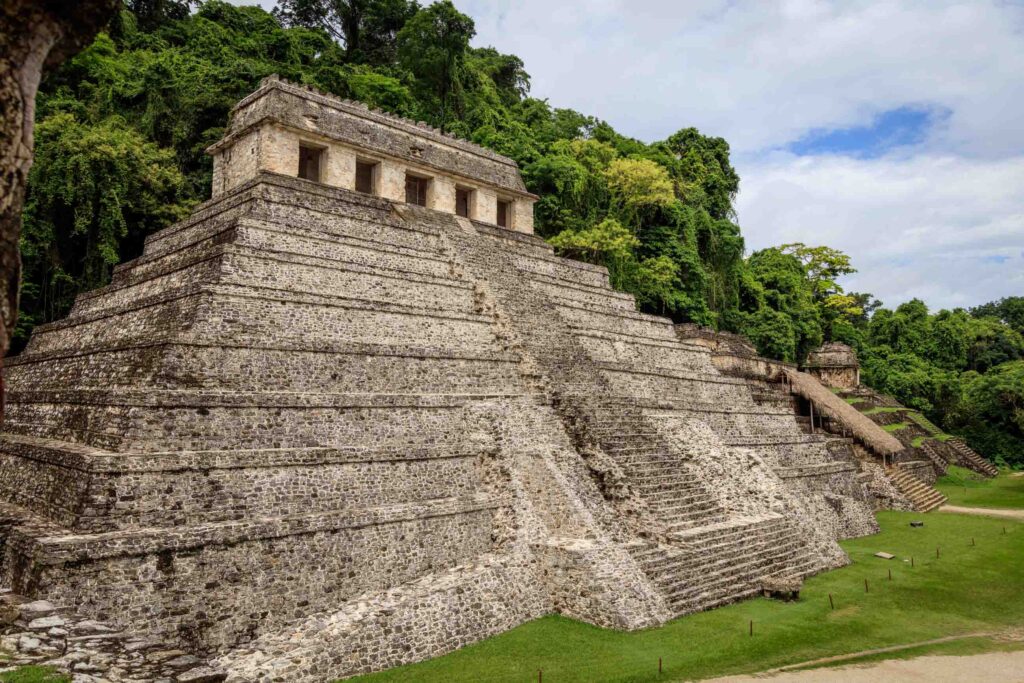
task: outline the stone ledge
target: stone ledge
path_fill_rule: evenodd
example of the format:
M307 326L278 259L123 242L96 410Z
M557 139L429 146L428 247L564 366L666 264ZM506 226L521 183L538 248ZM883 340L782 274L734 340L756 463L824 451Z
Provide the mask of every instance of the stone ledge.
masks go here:
M853 443L852 439L830 436L805 434L798 437L788 436L775 438L769 437L761 437L754 439L738 439L723 441L724 445L741 447L748 446L775 445L794 445L814 443Z
M834 462L814 465L803 465L797 466L776 468L775 471L778 476L783 479L790 479L807 477L822 476L837 474L848 472L859 472L858 467L852 463Z
M475 220L470 220L477 232L493 237L519 243L527 244L553 254L553 247L544 240L535 234L519 232L512 229L496 225Z
M698 373L689 374L674 370L647 370L636 367L630 364L611 361L601 361L596 363L602 370L610 372L650 376L710 383L725 384L737 386L747 386L744 380L711 373L706 374Z
M72 534L38 537L33 534L27 537L19 528L12 529L12 537L20 536L34 546L33 559L37 565L60 565L167 551L180 552L207 546L236 544L245 542L418 520L494 510L511 504L511 498L495 495L477 494L472 496L349 510L341 509L332 512L274 518L260 518L248 521L204 523L176 529L155 528L108 532L96 534Z
M653 346L661 346L665 348L696 350L688 348L682 343L668 337L660 339L647 336L586 326L576 323L567 322L566 325L575 336L584 337L603 338L610 341L625 341L629 343L636 343Z
M86 357L100 354L158 347L169 349L175 347L248 350L349 355L390 356L423 359L448 359L513 364L519 362L502 352L464 351L442 348L407 346L393 346L353 342L349 343L323 343L312 347L298 344L267 346L240 344L227 342L214 344L195 341L173 339L117 346L82 347L78 352L56 351L28 355L22 354L5 359L4 365L8 367L75 358Z
M636 302L634 296L611 288L607 286L600 286L568 281L543 273L531 273L529 279L536 284L541 285L569 289L573 289L595 295L599 295L611 299L618 299L624 301Z
M131 313L186 298L217 295L227 298L256 299L262 301L352 309L421 317L456 320L486 324L493 322L488 315L454 312L444 308L430 308L370 300L361 298L310 294L254 285L243 285L199 283L172 290L170 294L162 294L141 298L136 302L119 310L102 310L91 315L87 314L74 318L67 318L35 327L34 335L43 335ZM159 341L170 340L162 337Z
M345 409L374 408L460 408L472 402L497 399L526 398L531 399L535 395L518 392L469 394L338 394L303 392L252 392L179 389L116 389L26 390L8 391L8 401L13 404L79 404L84 405L177 408L225 408L244 407L313 409L318 408Z
M594 329L584 329L569 325L574 331L575 336L587 338L600 339L611 342L624 341L628 343L669 349L710 356L711 352L708 348L697 344L688 343L677 339L659 339ZM630 337L624 340L620 337Z
M724 408L721 404L715 404L687 399L677 399L661 397L655 398L633 398L636 404L644 410L667 411L666 415L655 414L650 417L676 417L671 413L678 411L727 415L758 415L777 416L792 418L792 411L784 409L767 409L755 406L735 409Z
M363 238L355 235L322 231L294 225L283 228L256 216L245 215L238 218L239 227L274 233L334 244L341 244L371 251L449 264L450 260L435 249L422 249L407 245L402 245ZM270 248L264 251L272 252L291 253Z
M289 176L261 170L254 178L196 207L188 218L150 235L145 240L146 250L142 256L152 255L148 247L161 241L238 205L258 200L271 200L265 193L275 188L285 188L291 192L309 194L338 199L357 205L386 212L393 206L390 200L375 196L320 184L314 184ZM387 226L422 232L396 222ZM135 263L138 259L121 264L116 270L126 268Z
M398 281L443 286L455 289L472 290L472 286L453 278L443 278L381 265L371 266L347 261L313 257L292 252L263 250L235 244L221 244L197 258L180 263L169 264L165 269L158 269L134 279L124 278L120 281L78 296L76 302L92 301L100 297L145 284L210 261L232 256L256 259L283 264L295 264L338 272L359 273ZM304 293L314 293L296 289L284 289Z
M225 469L254 469L319 465L448 460L476 457L482 450L455 450L449 446L427 447L398 447L376 444L363 447L324 447L222 450L216 451L115 452L77 443L3 432L0 436L0 452L90 474L114 474L220 470Z
M494 320L488 315L454 311L444 308L431 308L384 302L358 298L327 295L304 294L270 287L261 287L246 285L217 284L203 286L203 292L213 295L270 301L291 304L303 304L336 308L371 311L418 317L465 321L490 325ZM268 293L282 293L267 296Z

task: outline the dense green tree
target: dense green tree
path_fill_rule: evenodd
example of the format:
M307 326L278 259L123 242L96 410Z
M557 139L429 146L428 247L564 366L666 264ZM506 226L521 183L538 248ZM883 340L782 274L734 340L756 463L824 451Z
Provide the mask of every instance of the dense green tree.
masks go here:
M972 446L992 459L1014 467L1024 466L1024 361L1018 360L1001 364L982 374L969 372L964 375L964 399L958 419L958 431L963 432Z
M125 6L132 14L139 28L149 30L169 20L179 20L187 17L192 6L199 4L198 0L125 0Z
M1024 336L1015 329L993 317L970 318L968 325L969 346L967 352L967 369L982 373L993 367L1008 362L1024 358Z
M759 349L767 355L793 362L801 360L812 350L822 343L823 337L820 312L815 302L813 282L808 278L805 266L798 257L779 248L769 248L754 253L748 260L748 266L753 277L760 284L764 305L761 310L767 308L783 315L790 324L783 326L778 322L778 316L770 316L759 311L750 316L741 331L756 337L760 342L755 341ZM781 336L770 341L767 335L774 331Z
M975 317L981 318L986 317L994 318L1011 327L1020 334L1024 335L1024 296L1011 296L971 309L970 313Z
M311 29L322 29L344 46L348 62L386 65L393 63L396 57L397 34L419 9L418 3L413 0L279 0L274 13L285 26L303 27Z
M397 36L398 55L400 63L414 75L423 97L433 101L432 117L443 131L449 128L449 118L462 114L462 98L465 75L465 61L471 39L475 34L475 26L472 19L458 11L450 0L441 0L418 12L406 23Z
M69 113L55 113L37 124L39 152L30 177L31 188L26 205L21 247L26 263L24 282L25 307L30 311L18 332L24 336L37 318L50 319L67 311L76 293L106 284L113 266L123 259L125 247L128 253L139 252L144 236L186 215L190 204L178 201L185 179L175 166L173 153L147 141L116 116L94 125L81 124Z
M731 165L729 144L722 138L702 136L695 128L685 128L672 135L663 143L654 147L665 149L675 162L669 166L677 182L677 191L697 206L704 208L714 219L728 219L734 216L733 202L739 188L739 175Z

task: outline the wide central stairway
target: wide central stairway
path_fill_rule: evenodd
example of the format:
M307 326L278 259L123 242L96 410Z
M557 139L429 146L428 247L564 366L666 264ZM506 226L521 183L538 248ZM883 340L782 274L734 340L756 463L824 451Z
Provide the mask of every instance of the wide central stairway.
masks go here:
M445 237L464 274L506 329L509 346L530 374L529 379L552 401L581 454L600 452L612 465L596 465L604 479L606 497L633 495L644 509L640 541L628 545L634 558L662 590L675 614L701 610L752 595L767 575L802 577L836 563L835 537L813 539L807 528L823 521L811 518L803 529L780 510L728 510L716 489L730 473L707 468L706 463L738 451L768 449L761 467L769 478L788 468L778 462L781 452L804 451L804 459L836 476L837 467L826 438L805 436L790 410L767 411L755 403L746 381L723 376L712 364L708 349L679 340L670 320L637 312L633 297L610 289L606 269L554 256L551 247L536 237L405 206L402 212L418 223L434 222ZM860 508L861 533L873 531L873 519L852 485L847 505ZM855 475L855 465L846 461L837 471ZM785 490L781 477L774 482Z

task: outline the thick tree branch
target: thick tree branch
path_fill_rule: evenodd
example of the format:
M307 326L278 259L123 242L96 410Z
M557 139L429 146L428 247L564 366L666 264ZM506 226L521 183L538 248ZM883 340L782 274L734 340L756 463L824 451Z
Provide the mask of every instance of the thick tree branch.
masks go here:
M32 162L35 98L45 68L54 66L81 49L109 21L121 0L0 0L0 289L0 360L7 352L17 319L20 272L20 256L18 250L21 228L21 216L29 170Z

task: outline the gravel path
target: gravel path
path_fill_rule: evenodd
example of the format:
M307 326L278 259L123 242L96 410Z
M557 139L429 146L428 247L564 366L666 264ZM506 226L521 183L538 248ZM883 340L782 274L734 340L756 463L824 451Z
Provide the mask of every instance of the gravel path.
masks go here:
M963 656L927 656L905 660L891 660L874 663L796 672L725 677L714 679L704 683L759 683L766 681L785 683L879 683L884 682L961 683L968 680L974 683L1024 683L1024 651L1016 651Z
M951 505L943 505L937 509L941 512L946 512L964 514L988 516L1013 519L1024 520L1024 509L1006 509L966 507Z

